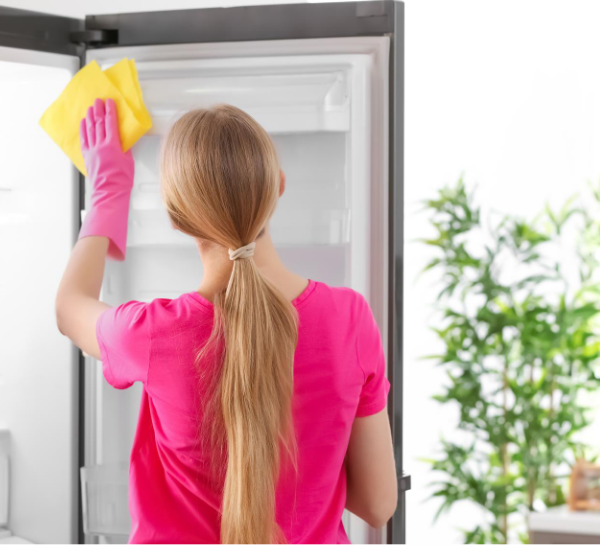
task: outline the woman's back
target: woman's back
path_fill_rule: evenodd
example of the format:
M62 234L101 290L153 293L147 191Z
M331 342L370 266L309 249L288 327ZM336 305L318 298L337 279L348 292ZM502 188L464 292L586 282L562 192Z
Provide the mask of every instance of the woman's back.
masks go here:
M130 481L130 508L133 524L129 543L150 542L219 542L223 479L210 471L211 454L198 438L209 433L210 420L199 422L203 409L202 373L211 376L219 359L208 354L196 364L194 358L197 350L209 337L212 328L214 305L196 292L189 292L175 299L157 299L149 303L133 301L105 311L97 322L97 334L106 380L116 388L126 388L140 380L144 385L139 421L131 456ZM298 448L298 473L290 466L282 465L276 492L276 519L290 543L349 543L341 521L346 499L346 475L345 458L354 418L377 413L385 407L390 385L385 375L385 365L380 334L367 301L355 291L310 280L308 286L293 302L299 318L298 339L294 360L293 416ZM222 452L222 463L226 466L227 452Z

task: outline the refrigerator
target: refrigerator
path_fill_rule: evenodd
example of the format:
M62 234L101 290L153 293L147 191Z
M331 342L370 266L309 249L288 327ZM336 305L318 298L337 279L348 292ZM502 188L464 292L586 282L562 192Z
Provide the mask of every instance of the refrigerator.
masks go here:
M386 526L377 530L347 511L342 515L346 532L353 543L405 543L405 495L411 480L402 470L402 380L404 4L394 0L244 6L86 16L86 20L0 7L0 326L0 432L10 437L8 515L4 524L13 534L33 542L126 543L128 534L127 467L138 415L142 384L116 391L103 379L101 363L82 353L57 331L54 312L55 292L89 203L90 185L36 123L78 69L94 59L104 70L124 57L135 59L145 102L153 120L153 128L133 146L136 169L131 199L126 261L108 261L100 298L113 306L131 300L149 301L158 297L174 297L199 287L203 267L192 239L171 228L160 198L158 160L161 140L177 117L190 109L227 101L255 116L274 140L288 183L271 222L272 237L283 262L296 273L334 286L350 286L367 297L381 331L391 386L388 405L398 477L398 509Z

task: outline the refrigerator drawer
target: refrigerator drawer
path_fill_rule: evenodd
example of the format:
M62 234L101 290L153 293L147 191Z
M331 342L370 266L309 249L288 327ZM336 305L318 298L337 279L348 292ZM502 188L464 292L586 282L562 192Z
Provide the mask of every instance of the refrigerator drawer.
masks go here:
M81 468L83 517L84 533L88 535L99 536L111 536L128 538L131 528L131 522L128 506L128 463L99 465Z

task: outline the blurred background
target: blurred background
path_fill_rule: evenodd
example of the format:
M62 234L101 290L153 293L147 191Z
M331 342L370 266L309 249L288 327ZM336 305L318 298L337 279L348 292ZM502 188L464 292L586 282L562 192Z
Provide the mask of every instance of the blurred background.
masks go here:
M594 265L599 243L596 231L598 203L594 194L600 181L600 70L598 66L600 5L594 0L567 3L555 1L405 0L405 198L404 466L412 478L412 489L407 495L407 542L527 542L527 512L532 505L538 511L566 502L572 463L580 456L592 461L600 445L600 399L593 389L600 376L595 363L598 347ZM295 2L164 0L53 0L51 12L74 17L103 13ZM45 0L2 0L2 5L49 12ZM600 535L600 524L587 518L575 522L586 525L588 535ZM470 358L480 357L468 378L461 381ZM571 532L564 511L553 519L564 520L564 534ZM443 460L454 460L454 468L465 468L459 475ZM449 285L446 296L438 300L438 294ZM419 273L436 258L427 274ZM432 522L440 506L448 507Z

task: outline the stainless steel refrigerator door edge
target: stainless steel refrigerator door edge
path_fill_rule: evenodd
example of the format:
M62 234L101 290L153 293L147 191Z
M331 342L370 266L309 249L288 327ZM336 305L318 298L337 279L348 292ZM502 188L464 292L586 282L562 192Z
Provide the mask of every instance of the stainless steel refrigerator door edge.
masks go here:
M84 26L83 20L19 9L0 6L0 45L20 49L25 49L56 53L81 57L83 50L83 46L72 42L71 33L83 30Z
M403 310L403 271L404 249L404 3L394 2L394 29L392 39L390 61L390 93L389 171L390 177L389 198L389 321L388 352L392 357L391 380L392 400L388 408L390 413L398 478L398 508L389 523L388 543L406 543L405 494L410 487L410 476L403 475Z
M377 0L363 2L313 3L229 7L101 15L86 16L86 29L113 31L113 39L104 44L90 44L90 47L123 46L261 40L380 35L394 31L394 0Z

